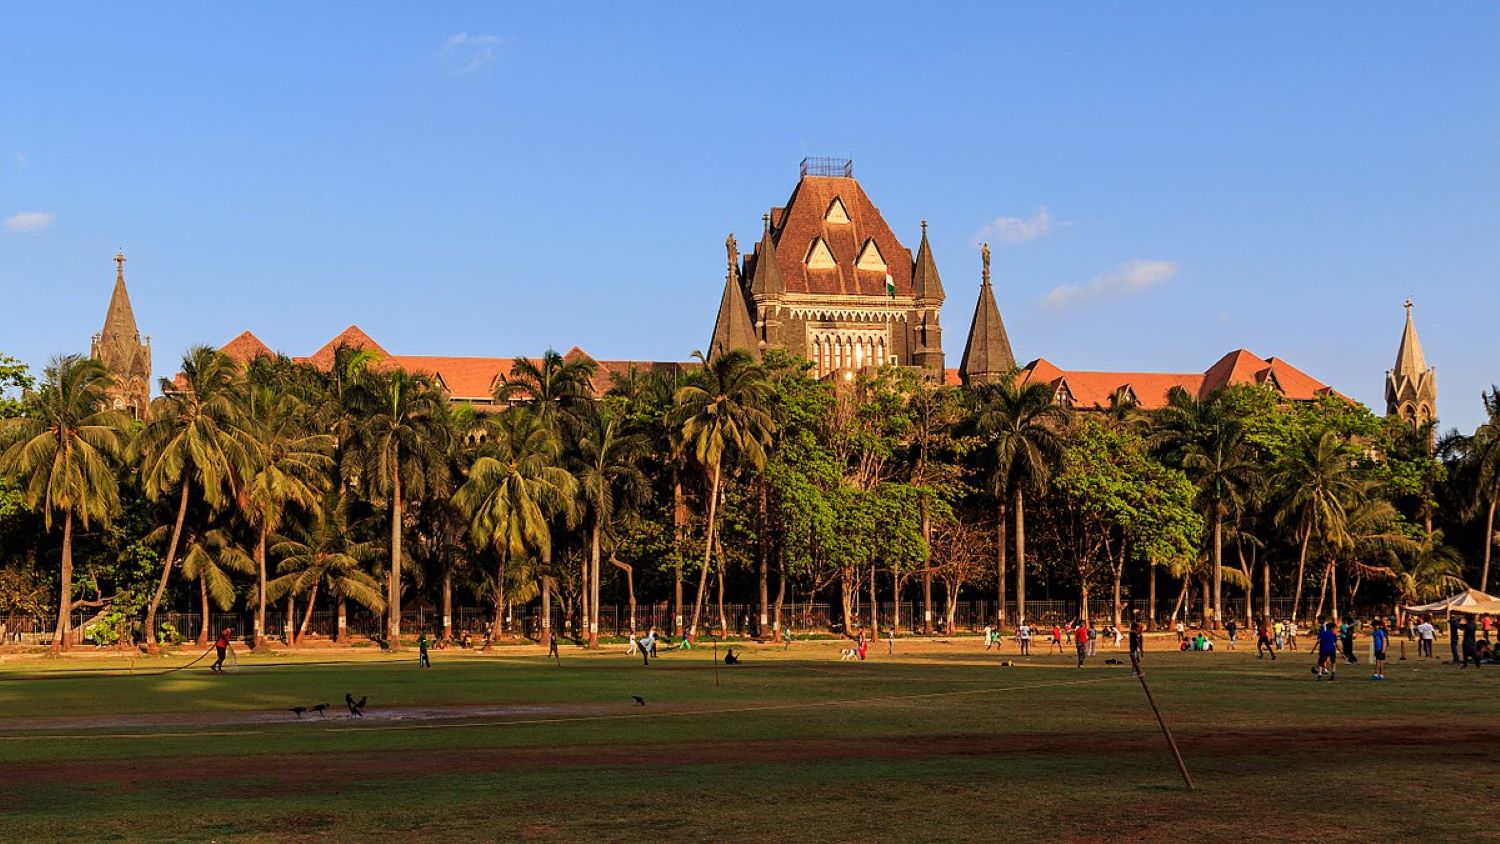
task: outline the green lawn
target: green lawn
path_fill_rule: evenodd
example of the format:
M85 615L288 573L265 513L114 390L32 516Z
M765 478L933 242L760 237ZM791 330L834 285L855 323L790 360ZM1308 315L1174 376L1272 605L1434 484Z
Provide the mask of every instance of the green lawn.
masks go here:
M559 666L529 648L487 657L437 651L432 671L378 654L242 657L237 671L219 677L202 670L149 674L188 661L192 653L155 660L10 659L0 672L0 839L316 839L364 836L632 840L1021 840L1166 838L1447 840L1492 835L1500 786L1500 671L1460 671L1431 660L1392 663L1385 683L1370 682L1364 666L1347 667L1335 684L1313 682L1305 652L1271 663L1246 654L1149 654L1149 677L1199 788L1186 793L1138 683L1125 670L1096 663L1080 671L1058 655L1003 668L972 639L949 644L902 642L894 659L879 645L866 663L839 662L836 642L799 645L789 653L749 648L745 665L713 671L709 651L664 655L648 669L612 650L592 656L568 647ZM369 718L349 720L341 703L346 692L369 697ZM296 719L286 707L324 702L334 717Z

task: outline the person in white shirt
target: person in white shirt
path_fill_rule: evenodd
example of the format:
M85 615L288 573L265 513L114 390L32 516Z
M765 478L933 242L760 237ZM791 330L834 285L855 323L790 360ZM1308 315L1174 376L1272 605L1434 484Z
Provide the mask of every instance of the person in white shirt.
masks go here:
M1019 642L1021 655L1029 655L1029 649L1032 632L1030 626L1023 620L1017 628L1017 635Z
M1419 656L1433 657L1433 643L1435 636L1435 628L1427 617L1423 617L1422 621L1416 628L1419 645Z

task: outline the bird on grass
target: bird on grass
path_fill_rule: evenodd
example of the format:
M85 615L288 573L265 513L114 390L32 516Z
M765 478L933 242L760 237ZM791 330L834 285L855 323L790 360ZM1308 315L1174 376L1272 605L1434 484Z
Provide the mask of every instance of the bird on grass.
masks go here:
M320 703L309 708L309 711L315 712L321 716L319 717L326 717L324 711L330 706L326 703Z
M638 695L631 695L632 699L640 706L645 706L646 703L643 697Z
M362 711L366 704L368 697L364 696L357 702L353 699L351 694L346 693L345 702L351 717L363 717Z
M287 710L294 713L298 719L301 719L303 714L309 710L305 707L297 706L296 707L292 707Z

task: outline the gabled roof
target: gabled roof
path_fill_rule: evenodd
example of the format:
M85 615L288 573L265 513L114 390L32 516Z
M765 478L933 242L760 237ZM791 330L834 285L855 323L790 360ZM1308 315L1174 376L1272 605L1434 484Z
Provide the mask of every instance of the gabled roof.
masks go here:
M897 296L912 296L912 253L903 246L854 178L807 175L801 178L784 208L772 208L770 216L777 261L786 292L887 297L885 278L887 270L894 282ZM887 265L886 270L856 269L858 256L868 240L872 240ZM804 261L816 239L824 241L835 265L825 269L810 269ZM835 198L841 201L849 216L849 223L828 222L825 217Z
M390 354L356 325L352 324L305 360L321 368L331 367L337 349L346 346L350 348L374 352L384 358Z
M1085 409L1108 408L1115 390L1126 388L1133 392L1138 406L1143 409L1156 409L1166 406L1168 393L1177 386L1201 399L1226 386L1248 384L1272 386L1289 401L1310 401L1336 393L1325 384L1277 357L1262 359L1242 348L1226 355L1202 373L1121 372L1064 370L1044 359L1034 360L1021 370L1019 383L1044 383L1055 387L1064 383L1073 397L1074 406Z
M274 351L250 331L246 330L220 348L220 351L236 363L245 364L256 358L264 356L274 357Z

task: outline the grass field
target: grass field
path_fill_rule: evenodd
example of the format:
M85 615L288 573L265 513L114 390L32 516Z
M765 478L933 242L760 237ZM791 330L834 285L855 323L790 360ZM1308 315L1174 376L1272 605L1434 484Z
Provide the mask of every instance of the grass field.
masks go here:
M1199 788L1186 792L1140 686L1126 669L1102 665L1107 649L1080 671L1064 656L1037 656L1010 668L972 640L898 643L894 659L880 642L865 663L840 662L834 641L746 652L746 664L714 671L710 651L664 654L649 669L613 648L597 655L566 647L557 666L530 647L487 656L436 650L432 670L417 669L414 651L402 658L344 652L240 658L238 670L218 677L200 668L154 675L196 654L134 660L8 658L0 667L0 841L71 839L283 840L451 837L554 840L950 840L1202 839L1452 840L1493 837L1500 786L1500 671L1460 671L1431 659L1391 663L1386 683L1370 682L1366 665L1344 667L1337 683L1314 683L1305 651L1270 663L1246 653L1149 653L1148 677ZM369 697L368 718L350 720L342 704L345 692ZM286 707L325 702L332 717L297 719Z

